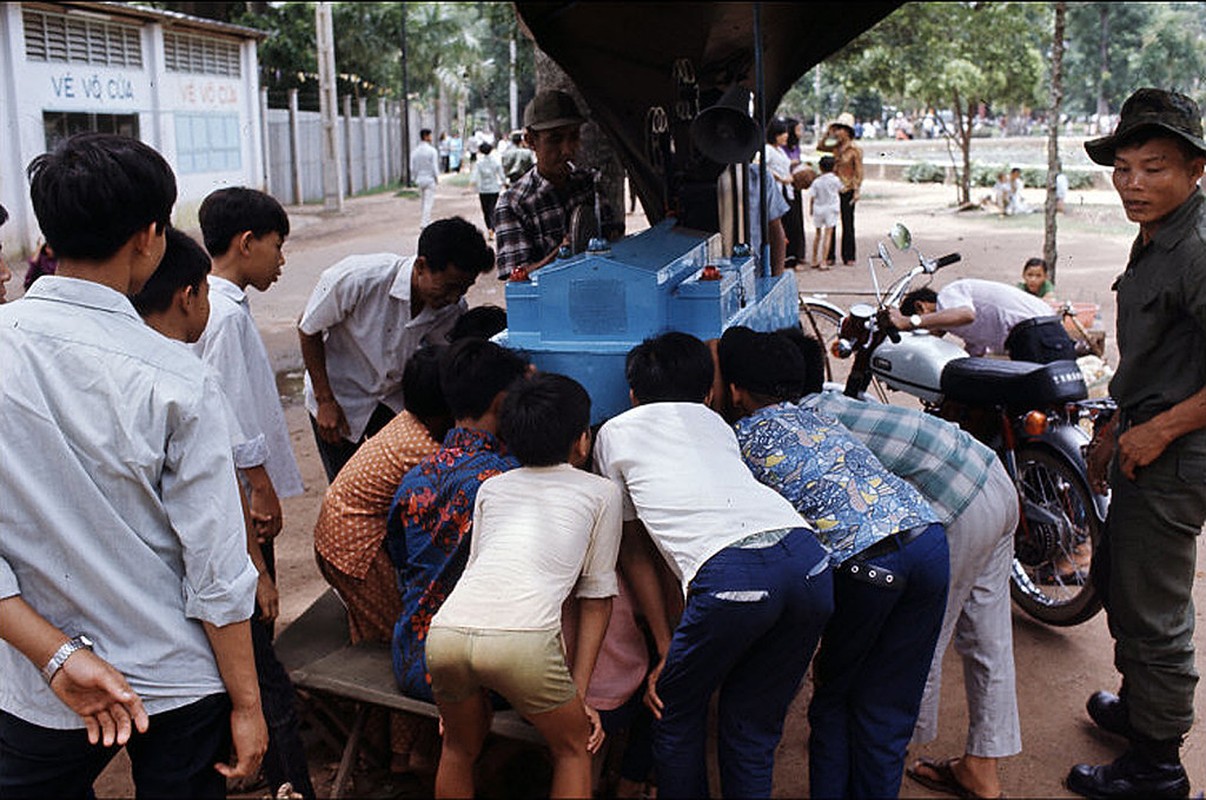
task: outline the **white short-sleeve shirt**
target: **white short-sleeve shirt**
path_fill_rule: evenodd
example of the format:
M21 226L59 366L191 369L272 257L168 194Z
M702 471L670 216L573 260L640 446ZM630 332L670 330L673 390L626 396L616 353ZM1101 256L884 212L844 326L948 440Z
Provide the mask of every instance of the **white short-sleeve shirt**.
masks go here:
M201 338L192 346L194 351L217 372L243 436L250 441L261 439L263 446L244 461L236 449L236 466L243 468L263 465L277 495L282 498L297 496L304 491L300 471L295 459L269 356L251 313L246 292L230 280L211 275L209 279L210 293L210 317Z
M971 306L975 312L975 320L969 324L951 327L947 330L963 339L968 354L979 357L988 353L1003 354L1005 341L1014 325L1028 319L1053 316L1054 312L1045 301L1013 286L995 281L976 279L959 279L944 287L937 295L937 310Z
M614 596L618 590L615 568L621 533L621 499L617 485L599 476L564 464L547 467L524 467L491 477L482 484L476 497L469 554L466 569L432 621L432 627L462 627L495 630L559 630L562 604L572 591L577 597L598 598Z
M397 412L404 409L402 376L406 360L424 344L446 344L449 331L467 307L464 300L438 309L424 308L416 318L411 318L411 276L415 258L386 253L347 256L323 272L311 295L298 327L306 335L324 333L326 365L331 388L349 423L351 441L359 441L378 402ZM318 406L308 371L305 377L305 405L312 417L317 415Z
M635 407L604 423L598 434L594 450L597 471L617 482L622 491L625 520L639 519L685 589L700 567L715 553L757 532L808 526L792 504L772 489L757 481L743 461L734 431L718 414L701 403L660 402Z

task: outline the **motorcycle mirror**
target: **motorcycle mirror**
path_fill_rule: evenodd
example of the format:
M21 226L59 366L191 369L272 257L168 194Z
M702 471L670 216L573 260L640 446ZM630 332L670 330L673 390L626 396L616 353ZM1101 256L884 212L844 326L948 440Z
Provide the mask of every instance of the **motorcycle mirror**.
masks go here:
M904 251L908 250L911 246L912 241L909 229L897 221L892 227L889 233L889 238L897 249Z
M878 242L878 257L889 269L893 267L893 264L890 255L882 242Z

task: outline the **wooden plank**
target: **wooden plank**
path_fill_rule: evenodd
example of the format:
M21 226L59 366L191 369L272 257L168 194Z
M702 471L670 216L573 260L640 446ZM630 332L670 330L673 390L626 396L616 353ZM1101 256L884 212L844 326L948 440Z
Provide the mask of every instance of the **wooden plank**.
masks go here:
M303 665L311 663L349 644L349 632L345 607L334 589L329 589L275 638L274 647L278 659L288 672L292 672Z

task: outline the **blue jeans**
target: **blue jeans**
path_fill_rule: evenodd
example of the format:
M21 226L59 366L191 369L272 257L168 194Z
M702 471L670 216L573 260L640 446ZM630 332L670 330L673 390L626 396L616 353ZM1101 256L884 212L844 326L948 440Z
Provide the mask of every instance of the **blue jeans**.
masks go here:
M814 798L878 798L898 796L907 747L913 731L945 609L949 578L949 552L943 525L933 524L914 541L866 561L895 575L892 587L871 584L852 576L847 566L859 556L844 562L834 576L834 612L823 637L814 668L815 690L809 709L810 733L809 746L810 796Z
M708 797L706 758L707 717L711 695L719 688L718 755L724 797L770 797L774 757L788 707L795 695L833 606L831 569L813 571L826 560L826 552L806 529L796 529L770 547L751 549L728 547L707 560L692 580L681 620L674 633L656 689L664 705L663 718L654 725L653 742L659 797Z
M226 779L213 768L215 763L228 761L231 747L230 726L230 703L226 694L215 694L171 711L152 715L147 733L133 733L127 745L138 797L226 798ZM0 710L0 798L91 798L92 784L121 748L89 744L84 728L65 730L43 728Z

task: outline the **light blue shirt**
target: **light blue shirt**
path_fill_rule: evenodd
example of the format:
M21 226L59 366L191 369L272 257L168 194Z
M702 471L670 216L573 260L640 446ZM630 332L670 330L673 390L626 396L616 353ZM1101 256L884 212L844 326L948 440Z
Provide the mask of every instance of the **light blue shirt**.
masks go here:
M221 626L250 618L258 575L249 558L221 390L213 373L182 347L145 326L126 297L100 283L49 275L38 280L22 299L0 308L0 599L20 595L37 612L68 635L86 634L95 641L95 651L124 675L151 715L171 710L225 690L201 620ZM0 641L0 708L35 725L57 729L83 728L82 720L49 690L36 666L10 644Z

